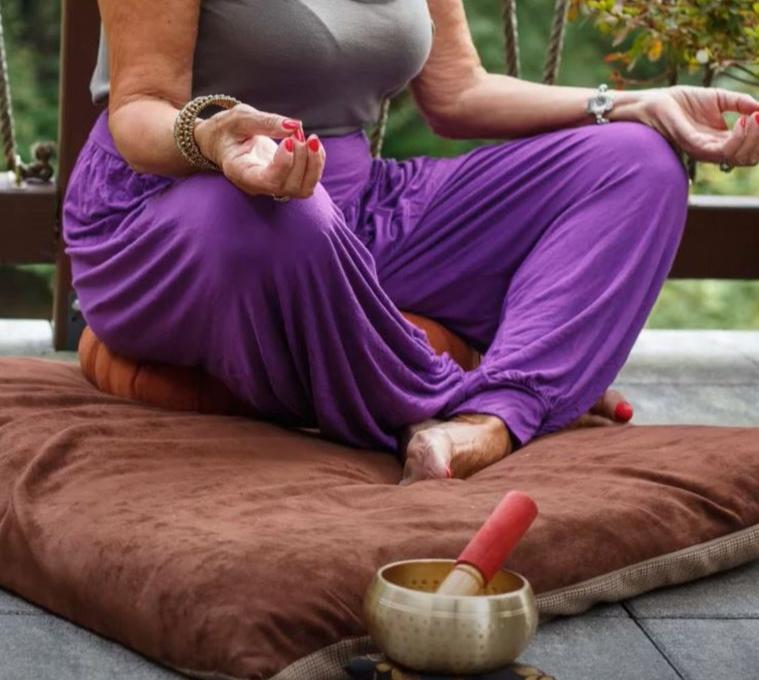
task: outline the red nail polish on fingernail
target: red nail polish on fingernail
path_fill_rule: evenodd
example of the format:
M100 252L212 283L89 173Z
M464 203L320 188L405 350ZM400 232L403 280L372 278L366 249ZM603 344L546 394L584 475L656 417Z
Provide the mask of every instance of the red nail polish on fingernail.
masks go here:
M289 130L296 130L300 128L301 124L299 121L291 119L286 119L282 124L282 128Z
M618 404L617 405L614 411L614 416L617 421L624 422L628 421L632 418L633 414L633 409L631 404L627 402L623 401Z
M320 143L318 138L312 138L308 143L309 149L314 152L318 152L320 148Z
M301 142L305 142L305 135L301 127L298 127L296 131L295 132L295 137Z
M759 113L755 113L754 116L755 120L759 123Z
M294 144L292 138L287 138L284 143L285 148L288 152L292 152L294 148Z

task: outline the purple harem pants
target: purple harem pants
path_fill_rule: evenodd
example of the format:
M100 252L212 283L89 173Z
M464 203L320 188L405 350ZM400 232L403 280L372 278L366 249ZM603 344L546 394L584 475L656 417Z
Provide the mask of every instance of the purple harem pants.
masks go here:
M324 138L327 170L312 197L283 203L242 193L219 174L197 174L180 179L134 173L116 150L103 113L79 157L64 203L63 232L73 271L73 284L86 322L111 349L137 359L203 367L270 420L293 426L318 427L323 436L361 447L395 449L402 426L466 411L494 414L504 419L519 447L539 435L559 430L587 411L618 375L667 275L683 232L688 186L685 169L663 136L637 122L585 126L480 147L454 158L372 159L364 132ZM402 317L399 309L434 318L485 353L478 369L466 373L446 354L437 357L422 332Z

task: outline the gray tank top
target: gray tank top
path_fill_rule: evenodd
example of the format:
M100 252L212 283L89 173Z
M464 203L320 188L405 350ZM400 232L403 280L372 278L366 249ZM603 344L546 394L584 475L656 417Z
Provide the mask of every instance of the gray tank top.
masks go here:
M193 65L193 96L218 93L231 95L259 109L301 119L308 130L327 136L352 132L377 120L383 97L397 95L422 68L431 50L433 27L426 0L202 0L198 36ZM102 31L98 61L91 83L92 100L99 104L107 99L109 87L107 46Z

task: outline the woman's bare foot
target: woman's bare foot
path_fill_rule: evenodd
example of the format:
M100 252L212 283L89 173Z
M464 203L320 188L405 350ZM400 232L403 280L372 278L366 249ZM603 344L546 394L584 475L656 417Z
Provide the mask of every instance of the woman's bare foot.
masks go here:
M422 430L413 435L405 448L405 460L402 480L399 484L404 485L426 479L434 479L449 478L453 476L450 464L454 454L454 444L452 439L441 426L433 426L428 429Z
M405 462L402 485L421 480L452 477L462 478L466 477L508 455L512 449L510 434L503 421L497 416L486 414L462 413L447 421L427 421L427 427L417 427L405 447Z
M571 429L586 427L607 426L624 424L630 421L633 415L633 407L618 390L607 389L587 413L581 416L567 427Z
M430 419L408 427L399 443L399 450L405 454L405 461L402 485L421 480L452 477L463 478L493 463L511 453L513 446L508 429L500 418L489 414L464 413L448 421ZM572 428L624 424L632 418L633 408L620 392L608 388L589 411L567 427Z
M411 440L417 432L423 431L445 422L444 420L440 419L431 418L421 422L410 425L404 428L402 433L398 440L398 451L405 454L405 452Z

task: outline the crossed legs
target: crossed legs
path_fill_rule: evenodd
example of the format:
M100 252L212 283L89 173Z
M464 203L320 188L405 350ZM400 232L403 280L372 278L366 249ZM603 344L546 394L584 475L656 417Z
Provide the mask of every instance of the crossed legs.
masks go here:
M616 377L664 282L683 230L687 189L686 174L662 137L642 125L623 123L565 131L480 148L453 159L376 160L374 181L360 207L361 221L349 221L321 183L312 198L283 204L242 194L222 177L197 174L114 206L120 226L107 238L101 237L105 205L70 200L65 214L77 290L87 322L104 342L127 356L182 365L199 365L221 379L265 417L287 424L319 427L323 435L354 446L395 450L408 425L421 424L407 450L421 477L468 474L541 434L563 428L588 410ZM436 356L422 332L401 317L399 309L433 316L485 352L480 368L465 374L448 355ZM121 183L130 170L113 167ZM70 194L87 196L83 185Z
M466 375L462 399L452 403L436 417L450 421L421 423L407 431L407 475L410 480L449 474L462 477L521 447L534 437L561 429L595 406L622 367L650 311L671 267L684 228L688 189L686 173L675 153L658 133L640 124L623 123L565 130L513 142L481 147L458 158L439 161L446 177L413 227L402 230L402 239L376 238L371 246L381 284L398 307L435 318L485 351L481 367Z

